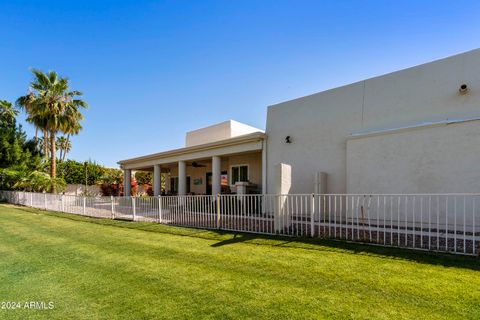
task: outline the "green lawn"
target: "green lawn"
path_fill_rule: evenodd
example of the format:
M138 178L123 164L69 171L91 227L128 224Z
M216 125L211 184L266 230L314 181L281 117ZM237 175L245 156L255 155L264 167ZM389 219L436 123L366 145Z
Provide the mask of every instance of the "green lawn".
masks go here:
M172 227L154 224L93 219L5 205L0 205L0 301L22 301L22 309L13 310L0 309L0 319L83 319L218 318L284 319L288 318L423 319L480 319L480 260L473 258L444 255L333 242L273 238ZM55 304L52 310L23 309L24 301L51 301Z

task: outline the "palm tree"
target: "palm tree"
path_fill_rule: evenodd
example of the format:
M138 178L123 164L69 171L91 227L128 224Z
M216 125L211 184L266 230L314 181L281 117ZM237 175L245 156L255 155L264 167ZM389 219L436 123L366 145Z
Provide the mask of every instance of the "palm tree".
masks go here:
M48 132L45 128L45 119L40 115L34 113L35 103L38 103L37 99L37 95L33 92L32 88L29 88L29 92L24 96L19 97L16 102L17 107L23 109L27 114L26 121L33 124L35 128L35 141L40 143L43 147L43 151L45 160L49 159L48 149L49 151L48 142ZM43 133L43 138L39 139L38 136L38 132L40 129Z
M57 146L55 147L60 150L60 154L59 159L63 161L64 161L67 153L71 151L71 146L72 148L71 142L63 136L61 136L57 138L57 142L56 140Z
M38 138L39 137L35 137L37 150L39 150L40 152L40 150L39 146L43 146L40 148L44 148L45 145L44 140L46 140L42 137Z
M80 121L83 120L83 116L79 110L79 106L85 108L87 104L83 105L79 105L80 102L78 100L74 102L72 99L72 102L67 108L64 119L65 120L63 124L62 132L68 135L65 142L65 147L66 147L64 151L62 160L64 161L67 153L70 152L71 148L70 136L77 135L82 128Z
M30 172L22 171L14 171L16 183L13 186L14 189L22 190L32 192L41 192L48 191L54 188L57 190L65 190L65 183L63 179L56 178L54 179L49 175L47 173L35 170Z
M79 110L81 108L86 108L88 104L79 98L83 94L78 91L69 91L68 79L61 77L54 71L50 71L46 74L39 70L33 69L34 79L30 85L31 91L28 95L18 99L17 103L24 108L28 115L27 121L31 122L40 129L44 131L44 142L48 140L48 145L50 149L50 175L54 180L56 177L56 137L58 133L79 133L72 128L80 127L79 123L83 118ZM56 193L56 186L52 184L52 192Z
M70 141L68 136L63 147L63 154L62 161L65 161L65 159L67 155L71 150L72 149L72 145Z
M56 142L56 147L59 152L60 152L59 159L62 159L62 154L64 149L66 138L62 136L58 136Z
M13 107L11 103L5 100L0 100L0 123L12 124L15 123L15 119L18 114L18 110Z

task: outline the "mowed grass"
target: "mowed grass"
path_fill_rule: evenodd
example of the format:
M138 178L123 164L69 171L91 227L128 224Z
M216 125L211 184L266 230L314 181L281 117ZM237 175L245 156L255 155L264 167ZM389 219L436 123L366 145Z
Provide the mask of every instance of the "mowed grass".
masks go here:
M311 319L315 318L362 319L480 319L480 260L473 258L305 239L274 238L173 227L154 224L94 219L0 204L0 301L54 301L54 310L34 310L28 309L0 310L0 319L159 319L163 318L194 319Z

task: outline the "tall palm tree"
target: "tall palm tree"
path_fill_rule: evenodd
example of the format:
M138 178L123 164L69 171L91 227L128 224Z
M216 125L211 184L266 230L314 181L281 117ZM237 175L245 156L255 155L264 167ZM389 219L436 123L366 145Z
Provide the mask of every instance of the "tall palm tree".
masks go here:
M11 103L5 100L0 100L0 122L3 123L10 124L15 123L15 119L18 114L18 110L13 107Z
M87 108L87 103L80 99L82 93L78 91L70 91L67 78L60 77L56 72L50 71L46 74L39 70L33 69L34 80L30 83L31 92L26 96L22 97L17 100L18 104L24 108L28 115L27 120L33 123L46 134L43 139L48 141L48 145L50 149L50 175L54 180L56 177L56 137L58 133L71 133L74 127L80 126L79 122L84 118L80 112L80 108ZM51 191L56 192L54 184Z

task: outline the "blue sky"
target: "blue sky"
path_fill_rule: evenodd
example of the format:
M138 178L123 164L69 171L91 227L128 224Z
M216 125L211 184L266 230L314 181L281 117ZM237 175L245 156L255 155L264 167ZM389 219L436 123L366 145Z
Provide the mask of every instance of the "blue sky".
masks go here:
M117 160L183 146L185 132L228 119L234 119L264 129L266 106L480 47L480 1L304 1L300 0L182 1L0 1L0 99L14 100L26 92L31 77L29 67L55 71L71 79L72 88L83 91L90 106L85 113L84 130L74 140L70 157L77 160L91 159L108 166L116 166ZM24 128L33 136L33 130L27 123Z

